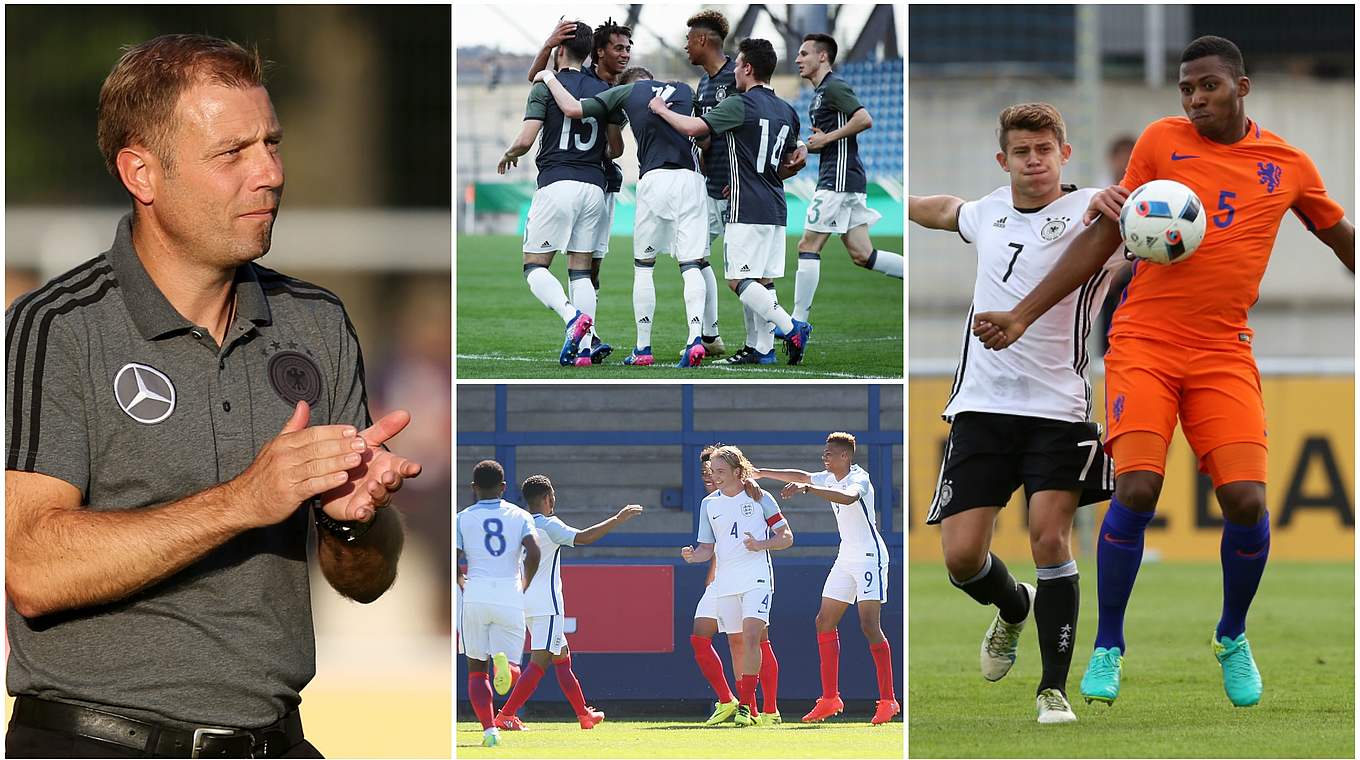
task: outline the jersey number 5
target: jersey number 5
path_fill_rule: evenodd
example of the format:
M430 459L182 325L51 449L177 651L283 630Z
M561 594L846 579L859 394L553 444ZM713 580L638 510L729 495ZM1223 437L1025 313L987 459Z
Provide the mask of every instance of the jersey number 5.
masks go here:
M503 531L503 522L498 518L488 518L483 525L485 533L484 543L487 550L492 556L499 556L505 552L507 544ZM493 545L493 539L497 545Z
M761 138L757 158L759 162L764 156L769 155L768 162L772 168L778 169L782 157L784 144L789 132L789 125L784 123L776 137L772 147L769 142L769 120L760 118L759 123L761 130Z

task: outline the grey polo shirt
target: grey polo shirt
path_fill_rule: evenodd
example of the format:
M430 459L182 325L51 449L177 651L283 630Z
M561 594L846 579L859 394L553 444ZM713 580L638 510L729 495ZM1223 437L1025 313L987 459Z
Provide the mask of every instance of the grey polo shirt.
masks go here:
M311 424L369 425L360 345L340 301L332 292L250 263L237 269L236 316L220 349L208 331L179 315L151 280L132 247L130 214L120 221L112 249L16 300L6 315L7 364L5 405L7 469L41 473L69 482L82 491L85 508L106 511L134 509L171 502L236 477L281 429L299 398L311 403ZM110 605L27 619L6 605L9 645L7 684L9 693L107 707L134 717L170 723L260 727L276 721L300 702L299 692L315 674L315 652L307 567L310 514L304 506L282 523L238 535L173 577Z

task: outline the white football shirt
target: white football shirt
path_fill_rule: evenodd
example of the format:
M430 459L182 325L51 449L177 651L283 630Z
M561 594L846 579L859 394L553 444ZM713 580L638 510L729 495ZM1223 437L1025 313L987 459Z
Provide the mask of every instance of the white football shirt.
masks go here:
M500 499L482 500L458 513L456 521L455 546L465 554L468 564L467 581L463 593L463 601L523 607L523 596L519 591L519 576L522 539L535 534L530 514L515 504Z
M574 546L575 537L580 531L569 526L556 516L550 517L536 513L532 516L536 534L536 540L541 552L540 562L534 576L525 592L525 616L565 614L564 600L560 572L560 554L563 547Z
M887 566L889 561L885 543L876 527L875 499L874 490L867 473L857 465L852 465L845 478L838 481L830 471L823 471L811 474L811 485L845 491L857 491L859 497L856 502L846 505L828 502L833 508L841 541L836 561L863 563Z
M774 498L762 489L760 501L752 500L744 491L735 496L726 496L719 489L703 500L697 541L715 545L716 567L713 585L718 596L738 594L755 589L774 590L774 579L769 550L752 552L747 549L744 542L748 533L758 540L766 540L773 534L771 529L786 523Z
M1091 390L1086 374L1089 358L1086 342L1115 270L1123 264L1122 246L1111 254L1102 270L1030 325L1020 340L1002 351L987 351L971 333L974 313L1010 310L1039 284L1066 250L1071 241L1083 230L1082 217L1098 189L1074 189L1042 209L1016 210L1008 185L977 201L967 202L960 207L958 222L960 235L976 247L978 263L973 302L964 325L961 355L944 415L947 420L961 412L991 412L1076 422L1088 420L1091 412Z

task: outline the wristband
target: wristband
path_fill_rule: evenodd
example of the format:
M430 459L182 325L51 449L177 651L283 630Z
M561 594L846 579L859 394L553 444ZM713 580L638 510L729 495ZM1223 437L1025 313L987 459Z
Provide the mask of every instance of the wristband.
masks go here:
M377 517L367 523L359 521L343 521L337 520L326 513L322 507L319 499L314 499L312 503L315 522L319 530L324 530L346 544L352 544L364 536L372 527Z

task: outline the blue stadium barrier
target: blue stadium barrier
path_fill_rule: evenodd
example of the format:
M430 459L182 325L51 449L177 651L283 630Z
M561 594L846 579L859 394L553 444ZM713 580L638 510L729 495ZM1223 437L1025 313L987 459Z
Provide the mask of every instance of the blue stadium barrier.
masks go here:
M686 565L680 560L609 559L595 562L607 564L678 564L675 579L674 651L651 654L573 654L572 663L588 703L609 712L612 702L666 700L711 702L715 696L695 664L689 641L693 624L693 611L703 592L707 565ZM780 666L778 694L783 714L796 720L820 694L819 658L814 621L820 604L820 592L831 560L794 559L785 561L775 555L776 594L771 613L769 633ZM840 624L840 691L843 699L867 700L879 697L873 661L859 625L857 607L848 609ZM902 543L890 543L889 596L881 611L881 626L893 653L894 682L899 702L904 701L902 638L903 624L900 574L903 567ZM554 677L544 677L528 704L565 702ZM466 701L466 657L458 657L457 693L464 716L472 713ZM714 641L732 687L731 662L721 633ZM567 612L572 613L572 599L566 598ZM567 564L589 562L567 559Z

